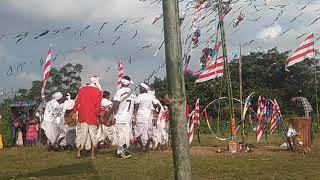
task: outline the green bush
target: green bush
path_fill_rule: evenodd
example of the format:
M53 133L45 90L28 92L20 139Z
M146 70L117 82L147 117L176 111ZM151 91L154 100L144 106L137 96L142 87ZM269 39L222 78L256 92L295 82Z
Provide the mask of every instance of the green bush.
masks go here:
M10 127L11 113L11 109L8 103L5 102L0 105L0 113L2 117L0 128L0 132L2 135L4 146L4 147L8 147L11 146L11 136Z

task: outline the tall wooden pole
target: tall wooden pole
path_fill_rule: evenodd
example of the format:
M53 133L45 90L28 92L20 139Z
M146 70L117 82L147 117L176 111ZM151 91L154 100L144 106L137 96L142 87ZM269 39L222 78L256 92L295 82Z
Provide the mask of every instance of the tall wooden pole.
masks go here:
M228 90L229 106L230 115L231 123L230 122L231 134L232 140L234 140L234 134L233 130L234 120L233 100L232 86L231 82L231 78L230 74L228 58L227 54L226 41L225 35L224 24L223 17L224 19L223 5L223 1L221 0L219 0L218 6L219 20L219 25L221 34L221 38L223 54L224 61L226 73L226 78Z
M240 119L242 123L242 132L241 137L242 135L242 142L244 146L244 140L245 130L245 126L244 119L242 119L243 107L242 103L243 101L243 91L242 87L243 89L242 82L242 54L241 43L239 46L240 50L239 55L240 53L239 60L239 80L240 88L239 86L240 93L239 91L240 97Z
M170 121L172 136L172 142L173 160L175 172L175 179L180 180L191 180L191 171L190 154L189 143L187 133L186 108L185 89L182 57L181 36L179 20L179 15L178 0L162 0L163 6L164 28L165 51L167 74L168 90L168 94L171 102L169 107L170 113Z
M319 111L318 107L319 109L318 100L318 87L317 83L318 85L317 78L317 69L316 58L314 58L314 62L315 70L314 74L315 86L315 94L316 106L316 110L317 126L317 133L319 137L319 120L320 122L319 117Z

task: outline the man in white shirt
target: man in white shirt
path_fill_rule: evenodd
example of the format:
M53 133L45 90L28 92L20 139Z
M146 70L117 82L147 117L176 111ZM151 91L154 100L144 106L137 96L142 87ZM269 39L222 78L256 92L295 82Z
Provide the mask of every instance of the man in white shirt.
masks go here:
M137 137L137 141L140 145L141 146L143 151L147 152L152 137L153 129L152 118L153 120L152 113L152 100L155 98L150 94L148 92L149 88L148 84L144 83L140 83L140 93L136 99L135 104L135 114L136 118L135 127L135 136Z
M63 101L63 97L62 93L58 92L57 92L53 94L52 99L51 101L47 102L44 114L44 118L42 124L41 122L41 127L44 131L49 143L49 150L53 150L58 148L58 140L60 133L60 128L61 120L63 120L63 106L61 105Z
M129 152L128 149L130 142L130 136L132 119L134 108L134 104L136 96L131 90L128 85L133 84L129 76L124 76L121 81L121 83L122 87L116 92L113 100L113 104L111 110L107 113L107 117L109 117L112 112L113 114L114 112L116 121L115 126L116 135L118 148L117 153L119 157L119 158L126 159L132 156Z

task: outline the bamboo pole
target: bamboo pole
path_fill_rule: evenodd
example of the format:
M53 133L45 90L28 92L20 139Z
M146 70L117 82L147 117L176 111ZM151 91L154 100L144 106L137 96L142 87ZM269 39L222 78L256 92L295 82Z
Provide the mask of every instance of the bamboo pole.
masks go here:
M172 136L172 141L173 161L175 172L175 179L180 180L191 180L191 170L190 155L189 142L187 137L186 114L186 100L182 58L181 36L179 20L179 9L177 0L162 0L163 7L164 27L165 52L167 73L168 93L170 100L170 104L169 108L170 112L170 121Z
M318 87L317 83L318 85L317 78L317 71L316 58L314 58L314 62L315 70L314 74L315 86L315 94L316 106L316 110L317 126L317 132L318 138L320 134L319 133L319 112L318 97Z
M240 50L239 55L240 53L239 60L239 91L240 97L239 97L241 102L240 103L240 119L242 123L242 131L241 135L242 137L242 141L243 145L244 145L245 127L244 119L242 119L243 107L242 103L243 99L243 91L242 87L243 89L242 80L242 54L241 43L239 46Z
M234 139L234 134L232 125L234 121L234 117L233 102L232 98L233 100L232 88L230 72L229 68L229 64L227 54L226 41L225 34L223 16L224 18L223 7L223 1L221 0L219 0L218 6L219 20L219 24L221 36L222 46L224 63L225 65L226 75L226 79L228 90L229 108L229 114L231 122L230 125L231 131L231 135L233 141Z

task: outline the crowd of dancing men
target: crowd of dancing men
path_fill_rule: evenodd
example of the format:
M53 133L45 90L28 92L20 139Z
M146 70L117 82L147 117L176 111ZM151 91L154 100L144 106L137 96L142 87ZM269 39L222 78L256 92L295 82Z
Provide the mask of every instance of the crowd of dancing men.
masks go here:
M110 98L110 93L101 89L100 81L98 76L94 76L90 78L90 82L81 87L76 97L68 93L65 98L62 93L58 92L54 93L51 100L46 103L45 109L41 126L48 140L49 150L54 150L57 146L62 147L75 147L77 150L77 157L80 158L84 150L91 151L91 157L95 159L96 155L97 147L106 145L117 146L117 157L124 159L132 156L128 149L129 146L133 144L139 146L141 151L147 153L150 148L157 149L163 149L167 148L169 135L168 109L166 100L160 102L155 96L155 91L152 90L147 83L143 83L139 84L139 92L138 96L129 86L134 83L128 76L124 76L121 81L121 86L114 95L112 101ZM77 119L77 124L71 127L65 121L65 112L72 111L73 115L73 119ZM104 123L100 121L109 121L112 123Z

